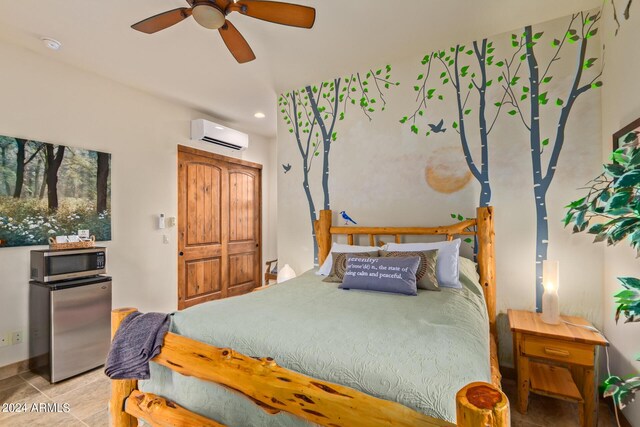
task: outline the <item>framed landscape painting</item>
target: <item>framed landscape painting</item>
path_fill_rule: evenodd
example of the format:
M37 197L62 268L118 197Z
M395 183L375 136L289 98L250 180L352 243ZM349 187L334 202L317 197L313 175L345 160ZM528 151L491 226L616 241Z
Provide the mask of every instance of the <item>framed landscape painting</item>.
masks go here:
M110 168L111 154L7 136L0 136L0 247L47 245L49 237L79 234L77 230L87 230L100 241L111 240Z
M614 151L623 146L627 144L638 144L640 136L640 118L620 130L613 135L613 147Z

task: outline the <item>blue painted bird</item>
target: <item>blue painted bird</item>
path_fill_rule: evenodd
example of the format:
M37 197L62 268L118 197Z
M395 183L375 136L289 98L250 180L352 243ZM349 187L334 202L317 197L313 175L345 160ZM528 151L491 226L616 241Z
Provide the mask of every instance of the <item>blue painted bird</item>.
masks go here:
M290 171L292 166L288 163L289 164L282 164L283 169L285 174Z
M441 119L439 123L436 125L432 124L428 124L428 125L431 129L432 132L437 133L442 133L446 132L447 128L443 128L444 123L444 119Z
M340 213L342 217L345 221L345 225L348 225L350 221L352 224L357 225L357 223L351 218L349 216L345 211L341 211Z

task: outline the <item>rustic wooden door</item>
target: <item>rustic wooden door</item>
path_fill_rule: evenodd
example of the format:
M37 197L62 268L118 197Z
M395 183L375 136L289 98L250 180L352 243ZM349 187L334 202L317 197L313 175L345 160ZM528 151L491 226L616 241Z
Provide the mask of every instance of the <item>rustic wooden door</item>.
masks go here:
M260 285L261 269L261 165L180 146L178 156L178 308L182 309L210 300L243 294Z

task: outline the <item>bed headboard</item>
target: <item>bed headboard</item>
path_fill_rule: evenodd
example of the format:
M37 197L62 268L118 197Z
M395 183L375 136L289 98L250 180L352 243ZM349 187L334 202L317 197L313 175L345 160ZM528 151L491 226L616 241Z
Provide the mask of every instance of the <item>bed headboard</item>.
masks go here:
M491 333L495 336L496 332L496 268L495 261L493 207L479 207L477 211L477 217L447 226L431 227L372 227L350 226L332 226L332 210L321 210L319 219L315 221L314 226L319 249L319 260L320 266L330 253L333 235L346 235L348 244L354 245L354 235L368 235L370 245L375 246L376 236L395 236L395 243L400 243L403 235L443 235L448 240L452 240L455 236L468 235L477 237L478 247L477 259L480 282L483 288L489 319Z

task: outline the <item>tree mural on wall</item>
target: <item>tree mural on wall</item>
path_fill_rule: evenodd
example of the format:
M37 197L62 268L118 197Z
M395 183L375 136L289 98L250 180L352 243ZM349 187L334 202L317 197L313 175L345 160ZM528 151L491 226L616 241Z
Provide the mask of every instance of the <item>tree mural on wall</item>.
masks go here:
M487 39L473 42L471 49L459 44L446 50L437 50L424 57L422 61L424 68L417 78L417 84L413 87L417 94L416 100L417 106L412 115L403 117L399 122L410 125L413 133L420 135L423 123L428 125L425 137L442 132L440 128L429 123L427 110L434 101L445 102L445 94L433 80L438 79L441 87L451 86L455 92L456 116L450 122L452 127L458 134L467 166L472 175L481 186L479 206L489 206L492 193L489 172L489 138L500 116L501 111L508 103L508 88L499 85L504 81L505 77L501 72L495 79L488 75L490 70L505 67L519 72L522 65L516 60L525 49L525 43L519 43L509 57L496 61L494 42ZM480 146L480 159L474 159L472 152L472 141L478 139ZM477 114L477 136L469 129L468 122ZM487 100L493 88L500 101L488 106ZM477 111L472 107L472 103L477 107Z
M616 4L616 0L611 0L612 8L612 13L614 21L616 25L616 29L615 34L617 36L621 28L620 19L619 21L618 14ZM624 7L623 14L624 18L628 21L630 18L630 11L633 0L626 0L623 3L627 5Z
M603 86L600 80L602 72L592 77L585 77L586 72L596 65L598 58L587 58L590 39L598 33L597 25L601 16L601 12L589 13L582 12L571 16L566 33L550 42L555 51L547 64L542 67L535 52L535 46L542 41L543 32L534 32L532 26L526 26L521 36L511 35L511 44L516 49L526 48L517 63L505 64L502 71L503 86L506 96L504 103L512 108L507 113L519 119L528 132L531 156L537 224L536 237L536 307L540 312L543 289L542 276L542 262L547 259L548 243L547 193L552 183L566 138L565 131L575 103L580 96L589 91ZM566 95L552 100L545 86L553 80L552 69L554 64L562 59L561 54L570 46L575 46L576 64ZM546 119L553 122L554 134L547 137L542 132L542 124ZM521 79L520 71L524 67L528 73L528 79ZM556 111L542 111L546 108L555 107ZM528 103L528 112L525 108L524 103Z
M458 134L468 169L481 187L479 206L489 206L491 198L491 188L489 176L489 137L499 116L501 105L497 105L493 112L487 113L487 91L493 84L493 80L488 78L487 67L496 66L493 43L484 38L481 42L474 42L472 48L467 49L464 45L457 45L446 50L436 50L422 59L424 69L418 76L414 89L417 93L417 106L412 115L403 117L400 122L404 124L410 124L412 132L419 136L424 124L429 125L424 135L428 137L435 133L441 133L445 131L442 126L445 120L443 119L437 124L430 124L426 112L433 102L445 100L445 92L438 87L451 86L455 92L456 112L455 120L450 121L452 127ZM478 138L480 145L480 159L474 159L471 148L473 136L467 124L475 112L471 106L472 102L477 104ZM473 61L466 61L467 57L472 57ZM477 98L471 98L472 93L476 94Z
M412 133L429 137L436 133L444 133L447 127L457 132L468 170L480 186L479 206L490 205L492 192L490 177L490 136L503 111L521 121L528 134L533 173L537 228L536 245L536 305L540 309L542 290L542 261L547 258L548 234L546 196L552 182L565 139L565 130L573 107L579 96L594 88L601 87L600 74L587 80L585 73L596 65L598 58L586 58L590 39L597 34L600 16L598 12L573 14L566 31L552 42L552 57L542 69L534 48L542 40L543 32L534 32L531 26L526 27L521 36L512 35L510 43L513 50L504 55L495 52L494 42L486 39L474 42L470 48L459 44L444 50L436 50L422 59L423 68L418 75L414 90L416 94L416 108L410 116L403 117L400 122L411 126ZM550 93L543 88L552 81L552 66L559 61L570 45L576 46L577 65L571 77L571 85L567 93L550 102ZM455 110L454 117L434 117L431 108L435 102L447 102L449 97L454 97ZM554 120L555 135L546 138L542 134L542 120ZM555 116L551 110L542 117L541 113L546 105L556 105ZM463 217L458 214L451 214L455 218ZM528 79L522 78L525 73L529 74ZM488 102L489 98L498 102Z
M386 104L385 94L388 89L399 84L391 81L391 65L375 70L370 68L367 72L353 74L314 85L308 85L301 89L282 94L279 98L278 105L284 121L288 126L288 130L294 137L302 161L303 187L308 204L314 251L314 263L318 262L318 247L313 222L318 218L310 180L310 174L316 157L322 157L322 172L321 185L323 197L322 205L324 209L331 209L329 184L331 147L338 139L336 124L344 119L350 105L358 106L362 113L370 120L378 108L384 112ZM285 169L285 173L291 169L290 163Z

